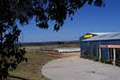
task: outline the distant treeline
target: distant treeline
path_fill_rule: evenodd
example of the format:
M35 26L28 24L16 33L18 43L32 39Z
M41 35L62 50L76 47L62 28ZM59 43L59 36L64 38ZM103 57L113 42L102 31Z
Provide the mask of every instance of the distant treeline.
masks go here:
M21 43L17 43L17 45L18 45L22 46L20 45L25 46L30 46L31 44L31 46L44 45L52 45L59 44L57 45L66 44L76 44L80 42L77 40L73 40L75 41L55 41L43 42L27 42Z

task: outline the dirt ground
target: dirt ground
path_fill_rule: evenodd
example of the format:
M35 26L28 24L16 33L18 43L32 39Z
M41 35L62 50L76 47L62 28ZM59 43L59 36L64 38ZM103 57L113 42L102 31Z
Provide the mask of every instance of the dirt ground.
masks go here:
M42 67L50 61L55 59L68 57L73 56L79 56L79 52L75 54L71 53L66 53L68 54L62 53L59 54L57 51L52 50L55 48L64 48L68 47L66 48L73 47L79 47L79 45L77 44L72 44L68 45L65 44L61 45L53 45L37 46L22 46L25 47L26 51L27 51L26 56L28 58L28 62L26 63L27 62L23 62L19 64L17 69L15 71L11 72L9 72L10 74L10 78L9 76L8 80L50 80L48 79L42 75L41 71Z

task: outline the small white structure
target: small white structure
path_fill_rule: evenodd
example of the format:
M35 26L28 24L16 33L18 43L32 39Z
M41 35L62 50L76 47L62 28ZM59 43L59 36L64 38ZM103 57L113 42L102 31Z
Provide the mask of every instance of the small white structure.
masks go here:
M80 52L80 48L58 48L53 50L57 50L59 53L63 53L74 52Z

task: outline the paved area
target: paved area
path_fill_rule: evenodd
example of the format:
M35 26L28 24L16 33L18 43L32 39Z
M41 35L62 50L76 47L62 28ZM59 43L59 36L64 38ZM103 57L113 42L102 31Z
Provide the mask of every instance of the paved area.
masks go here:
M48 78L52 80L120 80L120 67L118 67L111 65L101 63L92 61L91 60L83 59L82 59L78 57L71 57L67 58L63 58L54 60L50 62L44 66L43 66L42 70L42 74Z

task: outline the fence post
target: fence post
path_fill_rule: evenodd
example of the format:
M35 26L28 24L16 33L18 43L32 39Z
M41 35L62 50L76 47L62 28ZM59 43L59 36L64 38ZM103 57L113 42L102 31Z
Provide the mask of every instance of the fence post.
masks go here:
M99 61L101 61L101 48L99 48Z
M117 65L115 64L116 60L116 51L117 50L113 49L113 65Z

